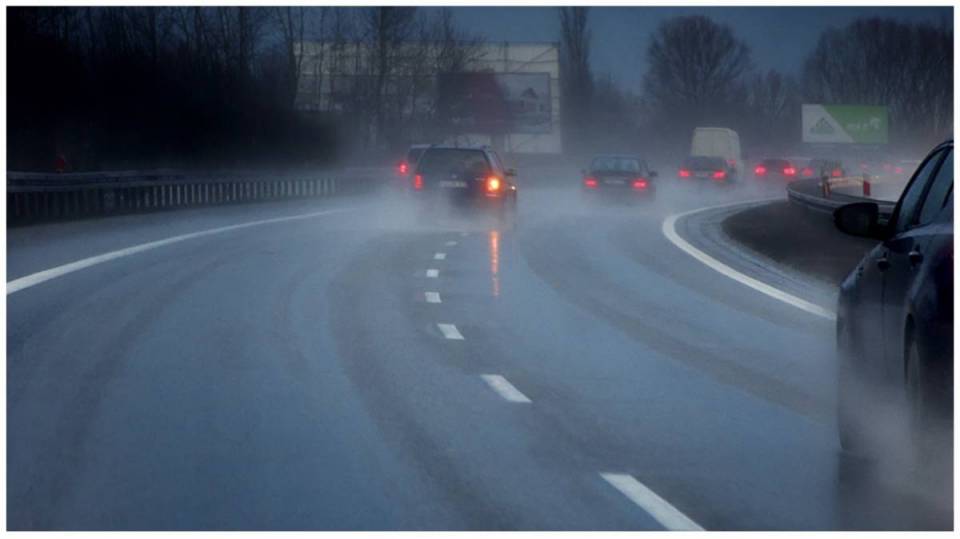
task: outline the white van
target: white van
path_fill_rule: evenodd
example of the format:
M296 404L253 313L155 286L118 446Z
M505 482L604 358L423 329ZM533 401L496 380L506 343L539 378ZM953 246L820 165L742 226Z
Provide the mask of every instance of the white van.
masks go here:
M731 129L715 127L696 127L692 139L690 156L719 157L723 158L732 169L732 175L739 178L744 171L738 134Z

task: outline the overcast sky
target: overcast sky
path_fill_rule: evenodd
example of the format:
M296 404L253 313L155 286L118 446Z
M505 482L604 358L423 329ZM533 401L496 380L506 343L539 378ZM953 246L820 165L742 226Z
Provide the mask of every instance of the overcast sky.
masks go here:
M831 26L841 27L859 17L880 16L912 21L922 20L937 23L942 19L952 26L952 7L717 7L600 7L590 9L590 26L593 35L591 56L595 73L609 73L626 88L638 90L646 67L646 50L650 37L659 23L668 18L680 15L703 14L732 27L735 34L750 46L755 66L761 69L774 68L794 75L798 74L804 58L814 47L821 31ZM559 41L559 25L556 7L454 7L453 11L460 25L491 40L504 41Z

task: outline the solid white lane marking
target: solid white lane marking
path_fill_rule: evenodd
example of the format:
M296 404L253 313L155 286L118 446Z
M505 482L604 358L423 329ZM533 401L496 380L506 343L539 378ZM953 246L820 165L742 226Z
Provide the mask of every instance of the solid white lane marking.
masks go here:
M768 296L817 316L830 320L836 320L836 313L797 297L735 270L695 247L679 236L675 227L677 220L690 214L732 205L728 204L698 209L669 216L663 221L662 232L666 238L679 248L712 269L734 280Z
M439 253L435 253L434 258L436 260L445 260L446 256L446 254L442 252L437 252Z
M641 483L632 476L627 474L601 473L601 477L650 515L668 530L673 531L705 531L703 528L654 492Z
M446 339L455 340L464 340L464 338L457 328L454 324L438 323L437 325L439 329L443 335Z
M427 269L426 272L426 277L431 278L438 278L439 276L439 270L437 269Z
M101 254L45 270L6 282L8 295L59 277L100 264L146 251L173 244L197 238L253 227L276 223L314 218L353 210L353 207L336 209L254 221L210 229L171 237Z
M447 246L453 246L457 245L457 241L451 240L452 241L448 241L444 244Z
M439 292L432 291L428 291L423 294L425 294L425 298L428 303L434 303L438 304L441 303L441 300Z
M501 375L485 374L481 376L486 383L505 400L516 403L529 403L532 401Z

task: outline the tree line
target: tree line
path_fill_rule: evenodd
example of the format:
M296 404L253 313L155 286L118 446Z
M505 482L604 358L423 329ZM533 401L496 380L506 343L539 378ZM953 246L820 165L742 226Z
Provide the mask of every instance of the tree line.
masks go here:
M72 170L201 166L232 167L325 163L356 148L367 156L394 156L405 144L432 139L438 122L436 75L476 70L484 40L456 24L450 9L424 10L411 7L170 7L13 7L8 9L8 168L47 171L61 154ZM567 153L637 150L668 153L687 146L693 126L713 124L736 128L747 146L788 149L798 145L800 103L888 105L892 144L919 150L950 135L952 127L953 29L948 23L905 22L880 18L859 19L844 27L825 30L797 72L755 69L749 48L729 27L702 16L677 17L663 22L646 42L647 67L641 88L631 91L592 69L589 7L557 7L561 65L561 127ZM297 96L325 86L336 107L298 113ZM324 43L325 50L308 69L303 42ZM340 71L354 75L330 80Z
M953 29L948 23L906 22L883 18L860 18L841 28L823 30L814 49L806 57L796 77L776 69L756 70L749 46L735 35L731 28L703 16L681 16L664 21L647 41L646 54L648 66L639 95L621 91L600 93L584 52L589 48L588 8L558 8L562 32L562 47L566 76L564 82L567 115L566 139L571 146L596 151L601 147L645 148L664 153L686 151L692 129L699 125L727 126L739 131L743 144L764 151L795 151L800 141L800 108L801 103L879 105L888 106L891 146L917 154L952 135Z
M457 27L448 8L427 12L408 7L330 8L326 7L176 7L13 7L8 10L8 168L16 170L50 170L58 156L64 156L70 170L170 167L241 167L326 163L348 151L355 140L362 148L383 148L391 139L401 139L416 120L402 114L430 88L424 88L436 72L468 70L481 41ZM361 44L362 57L350 56L363 67L340 93L344 96L338 113L303 114L295 108L299 88L307 79L300 47L303 42L330 42L336 53ZM330 61L347 61L345 54L333 54Z

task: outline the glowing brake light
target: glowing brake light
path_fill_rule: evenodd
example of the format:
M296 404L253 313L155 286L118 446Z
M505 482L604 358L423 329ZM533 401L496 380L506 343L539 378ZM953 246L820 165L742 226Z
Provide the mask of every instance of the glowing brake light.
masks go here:
M681 168L678 173L678 176L682 178L689 178L691 175L690 171L686 169Z
M408 173L408 164L405 162L401 162L398 168L400 174L404 175Z
M641 190L648 188L648 183L646 179L642 178L638 178L633 181L632 186L634 189Z
M832 170L831 175L833 177L840 177L844 174L843 173L841 169L837 168Z
M721 180L725 178L726 178L726 172L722 170L718 170L713 173L712 178L716 180Z
M792 176L796 175L796 168L794 167L785 167L783 170L784 175L788 176Z
M810 167L806 167L802 169L802 175L805 177L812 177L814 173L813 169Z
M498 177L492 176L486 179L486 190L491 193L499 191L501 187L501 181Z
M584 183L585 187L590 188L592 189L597 187L598 183L596 179L591 177L589 177L584 180Z
M755 169L755 174L758 175L764 175L767 171L766 167L762 166L763 165L758 165Z
M895 166L894 172L897 174L901 174L905 171L904 170L902 167L898 166L896 168Z
M423 183L423 179L422 175L419 174L415 174L413 182L413 186L415 190L422 190L424 184Z

